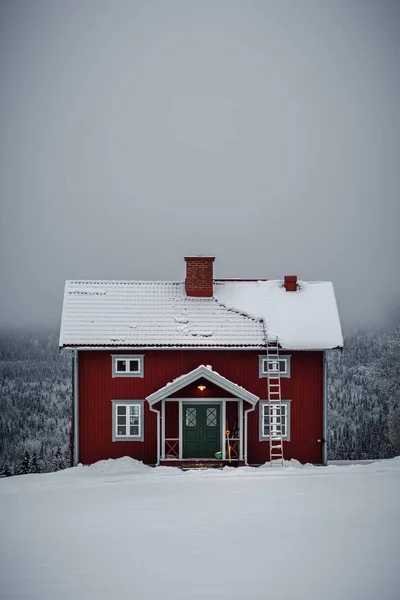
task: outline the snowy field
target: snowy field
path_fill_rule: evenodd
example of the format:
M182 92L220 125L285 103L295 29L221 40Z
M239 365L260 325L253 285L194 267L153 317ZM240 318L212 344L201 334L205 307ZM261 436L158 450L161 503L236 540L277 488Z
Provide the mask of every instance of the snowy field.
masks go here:
M0 480L0 598L51 600L100 600L104 599L173 600L205 598L231 600L303 599L312 600L400 600L400 458L370 464L322 467L300 466L293 461L283 469L251 468L184 472L168 468L152 469L125 457L117 461L105 461L89 467L80 467L53 474L22 476Z

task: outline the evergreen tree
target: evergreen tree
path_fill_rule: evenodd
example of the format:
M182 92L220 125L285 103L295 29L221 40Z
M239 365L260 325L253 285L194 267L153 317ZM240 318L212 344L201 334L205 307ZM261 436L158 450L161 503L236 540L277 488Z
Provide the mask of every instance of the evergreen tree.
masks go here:
M400 405L390 413L389 420L389 439L396 453L400 454Z
M12 473L10 468L8 462L4 462L4 463L0 471L0 477L7 477L12 476Z
M29 452L28 449L26 449L22 458L18 472L18 474L27 474L31 472L31 457Z
M385 349L370 370L371 374L376 378L379 387L392 406L400 406L400 325L387 337Z
M33 473L38 473L40 472L38 456L36 451L34 451L32 455L31 463L30 468L30 472Z
M53 461L54 470L56 471L64 469L65 467L64 459L62 454L61 447L59 446L56 451Z

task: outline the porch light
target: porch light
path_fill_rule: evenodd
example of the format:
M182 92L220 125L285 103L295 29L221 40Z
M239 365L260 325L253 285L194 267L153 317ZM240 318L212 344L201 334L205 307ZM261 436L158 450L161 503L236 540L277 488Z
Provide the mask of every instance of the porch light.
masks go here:
M197 390L198 388L202 393L206 388L207 387L203 384L201 384L197 386Z

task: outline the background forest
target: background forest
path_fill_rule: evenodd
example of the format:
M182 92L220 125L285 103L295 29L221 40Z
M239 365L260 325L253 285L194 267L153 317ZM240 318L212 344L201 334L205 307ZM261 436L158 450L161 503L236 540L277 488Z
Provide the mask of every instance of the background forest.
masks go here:
M57 335L8 334L1 337L0 342L0 476L36 472L44 472L56 470L70 466L71 394L71 358L68 351L59 352ZM389 439L389 422L399 405L400 375L400 330L388 332L356 332L346 335L344 352L333 351L328 354L328 455L330 460L390 458L396 454L396 449Z

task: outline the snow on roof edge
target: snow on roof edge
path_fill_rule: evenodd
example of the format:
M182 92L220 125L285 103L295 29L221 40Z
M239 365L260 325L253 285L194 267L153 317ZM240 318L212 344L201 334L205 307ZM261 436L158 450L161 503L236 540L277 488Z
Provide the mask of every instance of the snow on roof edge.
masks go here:
M65 322L66 314L66 310L64 310L66 305L66 301L67 289L69 286L69 280L66 280L64 286L63 300L62 304L61 321L59 339L58 343L58 347L61 348L63 347L63 343L62 343L64 335Z

